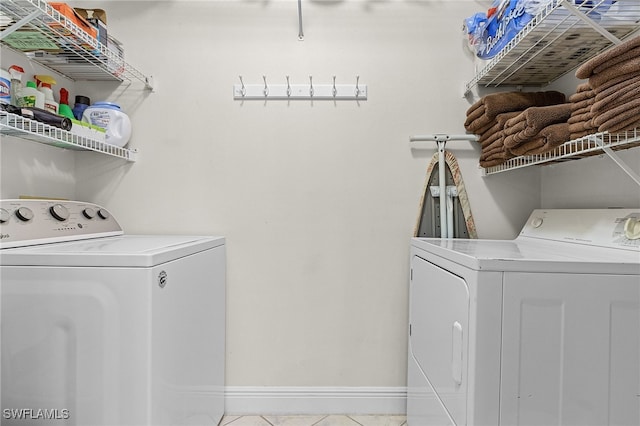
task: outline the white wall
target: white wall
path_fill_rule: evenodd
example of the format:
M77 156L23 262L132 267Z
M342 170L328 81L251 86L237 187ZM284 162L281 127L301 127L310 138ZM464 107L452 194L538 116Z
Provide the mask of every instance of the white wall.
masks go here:
M410 149L409 136L428 133L465 133L462 125L469 102L462 97L463 84L472 77L472 62L462 50L461 20L482 8L469 1L303 1L305 41L298 41L296 1L134 2L108 2L109 30L124 42L128 61L155 77L157 90L146 94L137 83L126 90L111 83L76 84L75 92L119 102L132 118L135 127L131 147L140 150L140 161L130 164L91 153L70 154L75 170L66 191L80 199L102 203L114 213L128 233L223 234L228 240L227 384L233 386L405 386L406 366L408 239L412 235L427 166L436 148ZM540 206L540 169L533 168L483 178L477 166L479 146L463 141L449 146L459 160L480 238L513 238L532 209ZM357 74L370 91L367 102L239 102L232 99L232 88L242 74L245 83L274 82L306 82L310 74L317 83L329 83L335 74L339 82L354 82ZM30 150L10 150L3 137L3 198L24 192L5 170L5 162L32 157ZM40 182L38 193L47 190L46 183L32 169L21 173Z

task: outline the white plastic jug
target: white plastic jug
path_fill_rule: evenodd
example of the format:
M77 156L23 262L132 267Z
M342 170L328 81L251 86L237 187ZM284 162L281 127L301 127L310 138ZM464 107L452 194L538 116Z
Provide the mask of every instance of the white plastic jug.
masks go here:
M84 110L81 120L105 129L106 133L106 143L120 147L124 147L129 141L132 131L130 119L125 113L121 111L120 106L114 103L106 102L96 102Z

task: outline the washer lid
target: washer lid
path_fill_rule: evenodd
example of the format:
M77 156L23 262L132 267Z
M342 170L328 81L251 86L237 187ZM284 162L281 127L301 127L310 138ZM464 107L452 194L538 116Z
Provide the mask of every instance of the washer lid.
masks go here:
M540 272L592 273L631 274L640 275L640 252L634 251L588 246L572 243L542 240L520 237L513 240L451 239L412 238L412 245L440 258L448 260L474 270L505 271ZM435 261L430 255L428 260Z
M71 267L151 267L205 250L224 245L225 241L224 237L197 236L143 235L125 235L121 236L110 237L71 242L47 244L20 248L0 250L0 266L48 266Z

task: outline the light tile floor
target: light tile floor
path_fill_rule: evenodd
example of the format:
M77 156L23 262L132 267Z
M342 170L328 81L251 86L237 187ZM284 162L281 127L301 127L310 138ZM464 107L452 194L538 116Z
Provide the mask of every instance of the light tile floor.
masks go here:
M257 415L231 416L225 415L221 421L219 426L406 426L406 416L392 415L387 416L381 415L291 415L287 416L267 415Z

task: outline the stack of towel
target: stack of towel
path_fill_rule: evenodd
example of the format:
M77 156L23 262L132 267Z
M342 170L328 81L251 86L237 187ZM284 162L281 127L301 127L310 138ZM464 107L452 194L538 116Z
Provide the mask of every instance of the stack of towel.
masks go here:
M592 106L595 102L595 93L589 82L580 84L577 88L576 92L569 97L571 108L571 115L568 120L571 140L577 139L597 132L597 127L593 123L593 114L591 110Z
M482 146L480 161L481 167L489 167L501 164L513 157L519 152L539 151L557 145L559 140L565 138L565 131L560 132L558 128L547 130L541 134L548 126L566 120L570 114L569 104L565 104L565 94L555 91L544 92L505 92L486 95L468 109L465 124L465 129L470 132L479 135L479 141ZM552 111L544 108L564 104L564 107L554 107ZM504 145L507 139L510 146Z
M633 129L640 126L640 36L636 36L596 56L579 67L576 71L575 76L582 79L588 79L588 83L581 85L579 89L588 85L592 98L590 105L589 115L583 115L584 121L580 122L577 117L574 121L572 129L572 135L581 133L578 127L578 123L582 123L583 131L591 133L608 131L614 133Z

